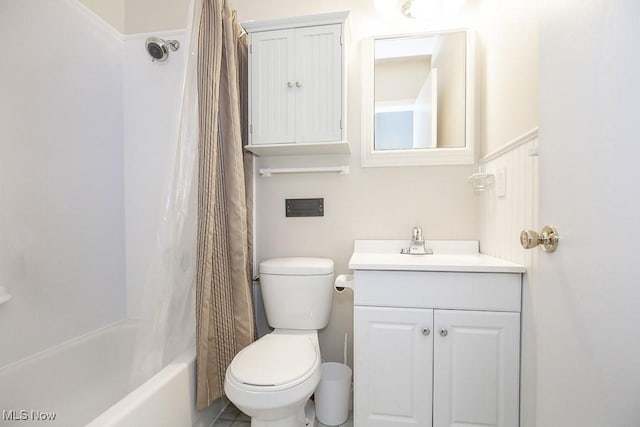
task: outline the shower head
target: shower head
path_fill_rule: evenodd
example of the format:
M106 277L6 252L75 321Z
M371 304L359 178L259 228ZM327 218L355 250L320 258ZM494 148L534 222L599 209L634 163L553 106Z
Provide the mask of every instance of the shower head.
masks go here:
M167 60L169 55L169 51L176 51L180 48L180 43L176 40L165 40L155 37L148 37L145 45L147 51L152 58L152 61L162 62Z

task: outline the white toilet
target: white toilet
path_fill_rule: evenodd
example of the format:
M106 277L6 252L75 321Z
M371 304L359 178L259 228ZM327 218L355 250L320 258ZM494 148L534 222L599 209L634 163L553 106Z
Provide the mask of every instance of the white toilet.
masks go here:
M268 323L274 330L242 350L234 358L226 371L225 392L229 400L252 419L251 427L302 427L315 421L306 419L304 406L319 384L321 372L321 358L317 331L327 326L332 307L334 272L333 260L320 258L279 258L265 261L260 264L260 284Z

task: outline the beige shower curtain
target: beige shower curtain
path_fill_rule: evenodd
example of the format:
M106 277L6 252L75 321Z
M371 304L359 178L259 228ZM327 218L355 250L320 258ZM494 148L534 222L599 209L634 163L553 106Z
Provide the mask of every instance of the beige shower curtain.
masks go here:
M228 0L203 0L199 36L198 60L199 144L198 244L196 297L197 381L197 408L202 409L224 394L225 371L235 354L254 340L254 327L250 289L252 212L251 187L251 162L243 151L246 117L246 77L247 43Z

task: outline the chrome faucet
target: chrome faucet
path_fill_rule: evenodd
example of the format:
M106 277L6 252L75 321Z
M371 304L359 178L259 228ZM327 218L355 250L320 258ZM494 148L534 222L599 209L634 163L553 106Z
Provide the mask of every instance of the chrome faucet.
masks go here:
M421 226L414 226L412 230L412 244L424 244L424 240Z
M422 227L418 226L414 226L412 230L412 239L409 248L401 250L401 254L412 254L416 255L433 254L432 250L426 247L425 241L423 235Z

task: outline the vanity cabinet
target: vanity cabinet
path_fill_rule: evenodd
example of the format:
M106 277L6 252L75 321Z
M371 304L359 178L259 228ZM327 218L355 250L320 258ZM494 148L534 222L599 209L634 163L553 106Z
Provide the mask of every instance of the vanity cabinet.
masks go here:
M433 310L423 309L376 307L354 307L354 341L355 345L354 362L354 425L363 427L412 426L429 427L432 421L433 333Z
M428 242L435 255L410 256L400 254L400 249L408 246L409 242L391 241L357 241L348 267L354 270L353 282L354 302L354 427L383 427L412 426L427 427L480 426L515 427L519 425L520 330L522 266L478 253L475 242Z
M279 155L349 153L345 135L345 66L344 27L348 12L259 22L250 22L243 25L250 35L249 66L249 144L246 148L259 155Z
M519 346L520 316L515 313L375 307L356 307L354 314L354 339L356 344L355 371L357 376L354 403L356 427L428 426L441 427L458 425L473 426L518 426Z

